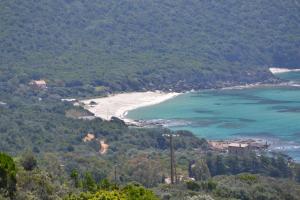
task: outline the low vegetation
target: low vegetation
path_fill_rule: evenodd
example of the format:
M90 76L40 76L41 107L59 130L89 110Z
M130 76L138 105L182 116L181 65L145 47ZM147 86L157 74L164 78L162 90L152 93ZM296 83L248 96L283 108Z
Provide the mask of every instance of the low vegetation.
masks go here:
M175 185L171 185L160 183L150 189L147 189L137 182L123 182L118 178L118 182L112 179L110 181L105 178L97 179L89 171L82 174L75 169L68 175L61 167L60 170L55 172L56 163L47 169L41 166L32 170L27 170L23 167L18 158L13 159L8 155L1 153L0 160L0 187L1 185L0 199L53 199L76 200L86 200L90 199L105 200L156 200L161 199L165 200L169 199L176 200L194 200L203 199L207 200L214 199L278 199L295 200L299 199L300 185L290 178L274 178L257 174L243 173L235 175L221 175L210 177L200 180L192 180L180 181ZM149 169L139 166L139 170L145 170L150 173Z

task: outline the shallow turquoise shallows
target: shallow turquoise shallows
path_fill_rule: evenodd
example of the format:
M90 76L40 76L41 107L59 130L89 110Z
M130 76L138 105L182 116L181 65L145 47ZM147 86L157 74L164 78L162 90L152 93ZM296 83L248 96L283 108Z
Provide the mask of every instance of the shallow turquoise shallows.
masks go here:
M140 120L154 120L173 130L187 130L191 131L198 136L210 139L221 139L244 138L264 139L271 143L271 148L288 154L298 161L300 161L300 87L296 85L300 84L300 72L292 72L279 75L280 77L292 81L289 86L273 86L252 88L236 89L229 89L202 91L195 93L187 93L165 102L157 105L137 109L129 112L127 117Z

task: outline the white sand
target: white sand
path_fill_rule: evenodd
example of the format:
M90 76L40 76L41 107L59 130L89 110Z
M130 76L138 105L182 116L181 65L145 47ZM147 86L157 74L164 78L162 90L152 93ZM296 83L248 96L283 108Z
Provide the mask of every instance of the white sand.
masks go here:
M300 71L300 69L295 69L281 68L269 68L270 71L274 74L282 73L291 72L296 72Z
M160 92L141 92L125 93L112 95L107 97L91 99L80 101L84 104L84 108L95 114L95 116L106 120L110 120L113 116L121 119L127 122L132 122L132 120L126 118L127 112L138 108L153 105L158 104L165 101L170 99L180 94L181 93L174 93L176 92L168 93ZM91 105L90 102L95 102L97 105Z

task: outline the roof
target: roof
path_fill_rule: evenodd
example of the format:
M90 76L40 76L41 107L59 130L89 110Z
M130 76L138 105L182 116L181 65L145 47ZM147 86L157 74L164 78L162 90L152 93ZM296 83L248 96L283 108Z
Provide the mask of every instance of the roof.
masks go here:
M37 84L39 84L42 85L47 83L43 80L39 80L34 82Z
M227 146L230 147L240 147L244 148L250 146L247 144L235 143L231 143Z
M42 85L46 85L46 81L44 80L35 80L30 82L32 83L30 84Z

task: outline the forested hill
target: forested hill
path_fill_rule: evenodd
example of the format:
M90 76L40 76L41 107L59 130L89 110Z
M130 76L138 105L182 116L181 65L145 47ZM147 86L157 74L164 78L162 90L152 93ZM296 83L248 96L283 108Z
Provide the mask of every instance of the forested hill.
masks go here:
M170 89L183 90L259 81L271 79L272 75L267 70L267 66L300 67L300 2L296 0L254 0L250 1L230 0L223 1L215 0L156 0L146 1L126 0L122 1L116 0L105 1L87 0L25 0L0 0L0 76L6 73L14 73L22 82L35 78L43 78L49 80L53 85L62 84L68 87L105 86L111 90Z

